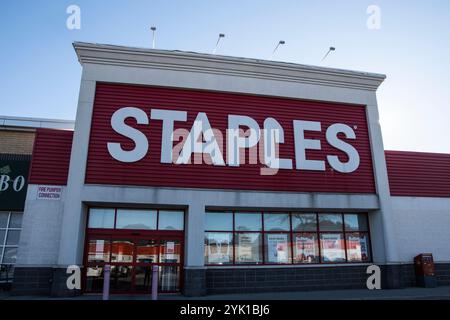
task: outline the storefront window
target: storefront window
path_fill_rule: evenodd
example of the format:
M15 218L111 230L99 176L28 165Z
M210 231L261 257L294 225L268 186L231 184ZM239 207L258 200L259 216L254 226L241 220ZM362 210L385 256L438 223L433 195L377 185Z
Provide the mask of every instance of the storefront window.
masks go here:
M262 230L262 226L261 213L236 213L235 216L235 230L238 231L260 231Z
M360 233L346 233L346 239L347 253L348 261L355 262L361 262L370 261L371 257L370 258L369 242L368 235Z
M155 230L156 228L157 215L157 211L149 210L143 210L121 209L117 209L117 214L116 229L146 229Z
M262 243L261 233L236 233L236 263L241 264L258 264L262 262L262 255L261 253Z
M132 282L132 266L116 265L111 266L110 281L110 288L112 292L126 292L130 291Z
M293 246L294 252L294 263L319 263L319 253L317 237L317 233L295 233L294 236Z
M4 250L3 263L6 264L13 264L16 262L17 256L17 247L5 247Z
M228 232L205 232L205 264L229 264L233 263L233 238L232 233Z
M21 231L19 230L9 230L7 237L6 244L7 245L13 245L17 246L19 244L20 234Z
M133 261L134 247L134 243L130 241L126 240L113 240L111 244L111 262L122 263L129 263Z
M157 263L158 261L159 249L159 245L157 241L155 240L142 239L137 242L136 253L136 262L139 263Z
M88 262L102 263L109 262L110 256L110 243L108 240L98 239L91 239L88 243Z
M103 288L104 276L104 267L102 266L91 266L86 268L86 291L91 292L101 292Z
M160 210L159 212L158 227L159 230L183 230L184 228L184 212L182 211L164 211Z
M152 274L151 266L139 266L135 268L135 288L138 292L139 291L150 293L151 292Z
M346 231L366 231L368 230L367 221L367 216L359 214L345 214L344 217L345 227Z
M291 262L290 237L290 233L265 233L265 262L271 264L285 264Z
M205 230L211 230L232 231L233 229L233 213L229 212L207 212L206 214L205 225Z
M289 214L284 214L278 213L272 214L264 213L264 230L267 231L289 231L290 229L290 221Z
M22 224L22 221L23 213L19 212L12 212L10 218L9 224L9 228L21 228Z
M370 241L367 214L355 213L348 214L338 213L287 213L265 212L231 212L224 213L210 212L206 213L205 247L205 265L253 264L308 264L354 262L371 262Z
M162 291L166 292L177 291L179 290L179 280L180 268L177 266L161 266L160 268L159 279L159 290Z
M88 228L103 228L110 229L114 228L115 209L114 211L114 209L92 208L91 210L90 208Z
M343 230L342 219L342 215L340 214L319 214L319 227L320 231L341 231Z
M161 241L160 250L160 262L163 263L179 263L180 261L180 241L178 240L163 240Z
M327 263L345 262L346 258L345 255L343 234L339 233L321 233L320 238L320 242L322 257L322 262Z
M0 212L0 263L5 264L12 265L16 263L18 247L20 238L22 217L24 215L20 212ZM12 274L13 267L9 269Z
M8 223L9 216L9 212L0 212L0 228L6 228Z
M308 214L310 213L305 214L301 213L303 214L292 214L292 227L293 231L311 231L316 232L317 230L317 215L315 214Z

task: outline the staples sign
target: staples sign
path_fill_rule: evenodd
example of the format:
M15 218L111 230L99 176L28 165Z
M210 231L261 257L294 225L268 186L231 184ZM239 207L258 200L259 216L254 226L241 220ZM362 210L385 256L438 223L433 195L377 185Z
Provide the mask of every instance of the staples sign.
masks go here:
M86 183L127 184L134 185L237 189L312 192L334 192L375 193L370 146L364 106L322 103L280 98L227 93L109 84L98 84L91 127L91 137L88 160Z

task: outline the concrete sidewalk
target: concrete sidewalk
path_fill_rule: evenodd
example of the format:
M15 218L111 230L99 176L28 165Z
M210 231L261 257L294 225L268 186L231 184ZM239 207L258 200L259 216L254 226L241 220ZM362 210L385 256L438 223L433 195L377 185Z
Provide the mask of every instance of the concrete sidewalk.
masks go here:
M231 294L215 295L211 295L203 297L185 297L181 295L160 295L159 300L415 300L419 299L434 300L450 300L450 286L442 286L435 288L418 288L418 287L399 289L381 290L369 290L365 289L347 290L317 291L286 292ZM0 295L0 300L101 300L101 295L84 295L72 298L57 298L33 296L12 296L7 293L3 292ZM111 295L111 300L150 300L150 295Z

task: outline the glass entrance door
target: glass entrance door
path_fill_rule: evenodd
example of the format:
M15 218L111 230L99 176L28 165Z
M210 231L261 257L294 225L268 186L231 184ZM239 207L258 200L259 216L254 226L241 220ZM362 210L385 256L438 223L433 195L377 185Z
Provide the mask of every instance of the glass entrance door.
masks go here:
M117 237L113 235L103 236L92 235L88 239L86 259L85 292L102 292L103 286L104 265L111 264L110 289L111 293L150 293L152 280L152 266L159 266L158 292L179 292L181 285L181 275L183 238L175 235L169 236L165 235Z

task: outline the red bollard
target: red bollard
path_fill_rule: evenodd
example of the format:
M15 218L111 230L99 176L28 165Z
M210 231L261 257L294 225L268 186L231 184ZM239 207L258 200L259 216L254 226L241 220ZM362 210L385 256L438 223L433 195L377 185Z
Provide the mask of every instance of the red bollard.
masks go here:
M103 295L102 299L105 300L109 300L110 281L110 276L111 266L109 265L105 265L104 268L104 276L103 291Z
M157 300L158 294L158 282L159 270L159 266L153 265L152 268L152 282L151 295L151 299L153 300Z

